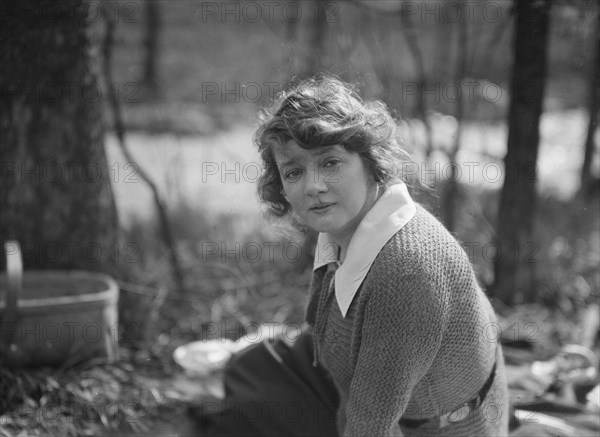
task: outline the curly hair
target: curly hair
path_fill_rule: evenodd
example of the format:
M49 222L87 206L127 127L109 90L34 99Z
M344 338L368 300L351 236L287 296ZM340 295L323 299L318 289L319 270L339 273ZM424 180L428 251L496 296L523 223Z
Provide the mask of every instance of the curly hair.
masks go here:
M397 126L384 103L377 101L363 101L350 85L334 77L326 75L320 75L291 85L279 94L271 107L262 112L259 126L254 135L253 140L259 151L264 169L258 181L258 193L260 200L268 206L268 212L280 218L291 211L291 206L282 194L283 187L275 160L273 150L275 145L284 145L292 139L302 148L311 149L336 145L342 145L348 151L359 153L374 177L375 181L383 185L400 182L402 161L409 156L399 145L397 139Z

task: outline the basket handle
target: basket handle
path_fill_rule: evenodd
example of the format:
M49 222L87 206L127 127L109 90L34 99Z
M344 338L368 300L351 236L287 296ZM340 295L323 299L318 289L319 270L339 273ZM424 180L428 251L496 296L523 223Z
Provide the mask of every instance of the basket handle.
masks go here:
M16 330L17 310L18 298L21 293L22 288L23 268L20 245L17 241L7 241L4 245L4 249L6 253L7 281L8 285L3 322L7 327L7 336L2 338L10 345L11 344Z

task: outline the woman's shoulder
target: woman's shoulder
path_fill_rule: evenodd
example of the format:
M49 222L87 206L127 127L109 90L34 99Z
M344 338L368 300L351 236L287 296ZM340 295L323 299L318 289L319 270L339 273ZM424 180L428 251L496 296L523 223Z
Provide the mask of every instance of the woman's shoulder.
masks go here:
M365 300L369 299L376 290L380 297L383 292L387 298L374 301L386 303L395 302L402 307L420 307L437 308L439 313L444 311L454 295L459 296L464 294L454 291L468 289L476 289L477 284L472 265L465 251L459 243L436 217L419 204L414 217L395 234L384 246L373 263L365 280Z
M435 235L444 239L448 239L456 242L456 240L439 219L421 204L415 202L416 210L415 216L408 222L406 226L400 229L399 233L403 236L407 238L418 235Z
M383 263L393 263L406 272L426 270L430 270L445 264L461 264L470 266L470 262L464 249L457 240L435 216L421 205L416 203L416 212L413 218L406 224L385 244L380 253L377 260Z

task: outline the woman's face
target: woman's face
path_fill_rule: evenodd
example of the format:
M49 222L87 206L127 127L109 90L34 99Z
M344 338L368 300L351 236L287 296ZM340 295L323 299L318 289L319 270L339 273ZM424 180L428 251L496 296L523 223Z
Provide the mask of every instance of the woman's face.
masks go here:
M337 145L313 149L304 149L291 139L285 145L275 146L274 153L285 195L293 210L305 225L316 231L330 233L335 239L344 239L351 236L363 217L373 204L376 197L376 184L367 167L358 153L347 151L342 145Z

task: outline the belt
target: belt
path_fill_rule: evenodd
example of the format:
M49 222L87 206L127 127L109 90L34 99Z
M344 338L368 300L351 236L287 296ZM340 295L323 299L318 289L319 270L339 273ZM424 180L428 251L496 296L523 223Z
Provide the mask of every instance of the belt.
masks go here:
M468 417L469 413L481 405L488 393L493 383L496 370L496 362L495 362L488 378L475 397L451 412L445 414L439 417L439 427L442 428L451 423L459 422ZM435 417L427 419L412 419L402 418L399 423L406 428L416 428L424 424L432 421L436 419Z

